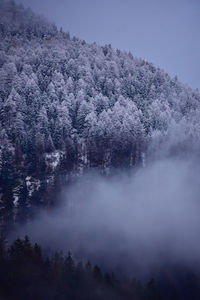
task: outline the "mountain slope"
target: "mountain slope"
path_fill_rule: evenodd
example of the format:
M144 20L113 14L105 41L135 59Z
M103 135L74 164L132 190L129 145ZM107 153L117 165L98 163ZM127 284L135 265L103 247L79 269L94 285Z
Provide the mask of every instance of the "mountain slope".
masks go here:
M24 9L22 5L0 0L0 155L0 203L2 220L7 219L28 218L31 205L49 205L54 197L53 191L70 177L70 173L78 173L87 168L97 167L106 172L112 167L130 167L140 163L150 150L154 152L155 148L161 148L167 153L174 153L180 149L184 150L189 147L199 147L199 118L200 96L199 92L183 85L175 78L170 78L168 74L141 59L135 58L131 54L112 49L110 45L101 47L94 44L90 45L76 38L70 38L69 34L58 31L56 27L41 17L35 15L28 9Z

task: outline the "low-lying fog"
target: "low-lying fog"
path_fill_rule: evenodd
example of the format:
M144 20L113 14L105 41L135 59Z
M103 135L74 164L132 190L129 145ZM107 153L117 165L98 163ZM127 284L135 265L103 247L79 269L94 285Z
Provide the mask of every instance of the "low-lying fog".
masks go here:
M134 274L139 271L143 274L166 263L179 264L195 267L200 260L200 170L195 161L169 159L151 164L132 173L128 172L119 173L109 179L92 172L84 176L72 186L64 191L62 204L52 212L48 213L41 212L36 220L29 223L26 227L18 229L16 235L23 236L28 233L32 240L36 241L44 247L66 251L70 249L75 255L82 259L89 259L95 263L105 264L108 269L118 269L126 273Z

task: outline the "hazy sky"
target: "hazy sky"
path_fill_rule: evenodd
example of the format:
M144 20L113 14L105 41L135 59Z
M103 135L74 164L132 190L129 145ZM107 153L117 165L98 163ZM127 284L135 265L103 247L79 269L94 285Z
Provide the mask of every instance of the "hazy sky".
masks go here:
M46 16L55 23L58 27L62 27L65 31L69 31L72 36L74 35L88 42L95 42L101 45L110 44L115 48L132 52L133 55L143 58L166 70L172 76L177 75L180 81L188 84L192 87L200 89L200 0L15 0Z

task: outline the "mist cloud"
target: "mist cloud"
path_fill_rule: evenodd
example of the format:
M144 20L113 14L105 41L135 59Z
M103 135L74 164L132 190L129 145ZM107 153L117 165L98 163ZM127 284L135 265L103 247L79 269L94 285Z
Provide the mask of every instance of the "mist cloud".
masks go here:
M167 159L159 162L154 162L147 167L130 173L122 172L108 178L104 178L97 173L91 172L80 179L69 188L64 191L62 204L51 213L41 213L38 219L28 224L25 228L21 228L17 231L17 235L29 234L32 240L36 240L44 246L66 251L70 249L82 259L92 259L96 262L105 264L109 268L126 269L126 272L133 272L139 269L142 272L147 272L152 268L167 263L179 263L194 267L200 259L200 202L199 197L200 187L199 168L195 162L171 159Z

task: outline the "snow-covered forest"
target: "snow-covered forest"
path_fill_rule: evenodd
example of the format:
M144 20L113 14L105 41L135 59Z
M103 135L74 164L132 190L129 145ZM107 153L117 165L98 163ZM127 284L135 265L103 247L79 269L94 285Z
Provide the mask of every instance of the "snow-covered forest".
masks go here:
M162 70L139 58L135 58L132 54L113 49L110 45L100 46L94 43L89 44L62 31L42 17L35 15L32 11L14 3L0 0L0 188L0 210L1 220L15 220L20 215L27 216L29 208L33 205L48 205L53 202L55 186L60 186L62 180L68 180L69 174L82 172L86 169L98 167L103 172L107 173L111 167L133 167L141 163L150 152L155 154L155 149L161 149L165 155L175 155L180 148L184 151L198 149L200 138L200 95L198 90L194 90L180 83L176 77L172 78Z

